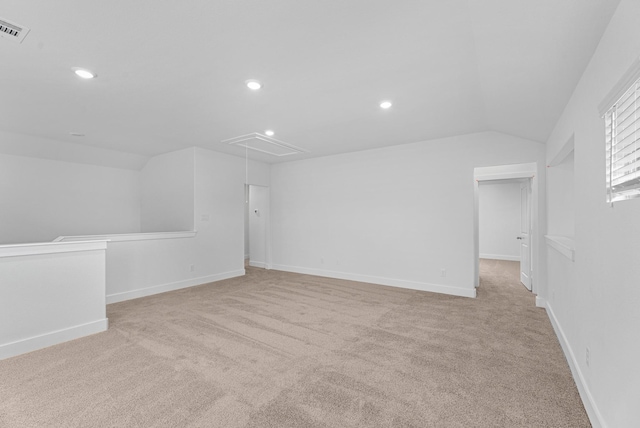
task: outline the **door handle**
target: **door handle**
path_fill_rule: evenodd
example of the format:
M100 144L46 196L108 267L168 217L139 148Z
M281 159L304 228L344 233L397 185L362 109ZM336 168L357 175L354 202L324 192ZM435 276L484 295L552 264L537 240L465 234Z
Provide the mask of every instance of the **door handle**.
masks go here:
M518 237L515 239L521 240L525 238L522 237Z

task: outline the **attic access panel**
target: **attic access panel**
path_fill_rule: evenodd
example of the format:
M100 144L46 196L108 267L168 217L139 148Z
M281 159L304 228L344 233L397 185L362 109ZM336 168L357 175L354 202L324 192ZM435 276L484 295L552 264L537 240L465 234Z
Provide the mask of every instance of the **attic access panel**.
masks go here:
M305 152L307 151L300 148L273 138L257 133L248 134L221 141L230 145L234 145L278 157L287 156Z

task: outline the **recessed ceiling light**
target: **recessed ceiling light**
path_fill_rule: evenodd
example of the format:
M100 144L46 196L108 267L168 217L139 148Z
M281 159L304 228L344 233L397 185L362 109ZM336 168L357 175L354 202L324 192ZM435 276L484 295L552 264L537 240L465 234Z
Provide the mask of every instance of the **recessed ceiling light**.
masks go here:
M391 107L392 105L393 104L389 101L384 101L380 103L380 107L384 109L387 109Z
M252 80L248 80L245 82L248 88L253 90L257 90L261 88L262 86L262 85L259 81L251 79Z
M266 130L265 133L265 135L269 136L273 136L275 134L273 130Z
M93 73L85 69L77 68L73 68L74 73L78 76L84 79L92 79L96 77L98 77Z

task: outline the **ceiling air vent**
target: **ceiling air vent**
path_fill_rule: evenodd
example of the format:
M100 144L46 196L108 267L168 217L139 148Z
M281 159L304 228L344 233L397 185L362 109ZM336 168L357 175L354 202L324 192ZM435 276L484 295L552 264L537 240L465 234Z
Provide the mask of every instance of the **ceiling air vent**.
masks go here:
M221 141L231 145L236 145L241 147L275 156L286 156L306 152L305 150L259 133L253 133Z
M29 32L29 29L23 26L12 23L4 19L0 18L0 37L12 40L18 43L21 43Z

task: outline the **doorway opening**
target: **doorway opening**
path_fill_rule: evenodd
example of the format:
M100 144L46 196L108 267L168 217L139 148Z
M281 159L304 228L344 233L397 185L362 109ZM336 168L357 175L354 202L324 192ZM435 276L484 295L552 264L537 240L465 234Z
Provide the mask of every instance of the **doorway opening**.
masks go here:
M480 259L504 261L496 265L518 266L518 275L520 282L530 291L535 292L537 273L537 262L536 251L538 243L536 238L538 225L537 212L537 183L535 179L536 163L477 168L474 169L475 183L474 237L475 281L476 288L480 285Z
M519 280L527 289L531 291L530 217L530 179L484 180L478 183L479 195L479 259L509 261L498 265L502 266L517 266L519 274Z
M263 186L245 184L245 240L244 242L245 266L271 269L270 239L269 220L269 187Z

